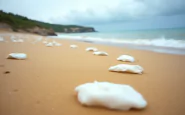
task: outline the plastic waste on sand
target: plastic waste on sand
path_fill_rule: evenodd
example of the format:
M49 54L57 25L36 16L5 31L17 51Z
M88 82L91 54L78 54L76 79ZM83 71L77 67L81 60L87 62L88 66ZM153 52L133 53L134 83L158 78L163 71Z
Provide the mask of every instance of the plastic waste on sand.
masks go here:
M79 46L75 45L70 45L70 48L77 48Z
M137 65L133 65L123 64L118 64L120 65L112 66L108 69L109 71L118 72L126 72L133 73L142 74L142 73L144 70L141 66Z
M94 47L90 47L86 48L86 51L94 51L92 52L98 51L98 49Z
M97 51L92 53L95 55L102 56L108 56L108 53L107 53L103 51Z
M118 57L117 60L120 61L130 62L134 62L135 61L134 57L133 57L129 55L122 55Z
M10 53L7 58L8 59L14 59L23 60L27 58L27 54L23 53Z
M116 84L108 82L98 82L96 81L92 83L87 83L80 85L75 88L75 91L77 94L78 101L83 105L90 106L102 106L110 109L119 110L130 110L131 108L142 109L146 107L147 106L147 102L146 101L140 93L135 90L135 89L128 85L122 84Z

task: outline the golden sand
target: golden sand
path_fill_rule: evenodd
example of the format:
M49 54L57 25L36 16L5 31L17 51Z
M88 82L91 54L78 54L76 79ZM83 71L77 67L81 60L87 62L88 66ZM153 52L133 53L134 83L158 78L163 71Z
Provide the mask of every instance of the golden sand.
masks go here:
M61 40L55 40L63 45L59 47L47 47L41 42L32 43L37 36L28 34L21 34L26 38L24 43L14 43L7 37L8 42L0 42L0 115L128 115L181 115L184 113L185 101L185 56L164 54L147 51L135 50L101 45L97 45L89 43L85 43L73 41ZM123 84L129 84L144 96L148 103L147 108L143 110L119 111L115 111L101 108L87 107L80 105L74 95L74 88L78 85L88 82L93 82L94 80L101 81L106 81ZM116 58L123 54L129 54L136 58L136 62L131 64L138 64L144 68L144 72L142 75L125 73L108 72L109 67L117 64L126 63L117 61ZM25 53L28 55L28 59L24 60L14 60L6 59L6 55L13 52ZM86 47L91 47L91 46L107 52L110 56L96 56L89 52L85 51ZM69 45L74 44L80 46L76 49L71 49Z

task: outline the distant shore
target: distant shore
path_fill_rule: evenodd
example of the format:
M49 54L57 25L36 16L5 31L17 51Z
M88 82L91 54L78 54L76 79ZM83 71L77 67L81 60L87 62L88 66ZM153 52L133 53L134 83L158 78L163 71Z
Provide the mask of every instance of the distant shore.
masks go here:
M160 114L165 115L184 114L184 105L185 90L183 89L185 86L185 70L184 72L185 64L185 56L181 55L174 55L158 53L148 51L117 47L98 44L80 42L72 40L61 40L37 35L20 33L8 33L0 30L0 36L3 36L4 40L0 42L0 114L3 115L52 115L73 115L77 113L80 115L121 115L123 114L136 115L140 114L145 115L153 115ZM106 81L123 84L128 84L132 86L145 97L149 104L146 109L139 111L133 110L126 112L122 111L113 111L106 109L90 107L85 107L79 104L74 93L74 88L78 85L85 83L95 81L93 80L102 81ZM144 68L144 72L142 75L123 73L108 72L108 68L113 65L122 64L124 63L131 64L138 64ZM27 53L28 57L26 60L10 60L6 59L7 55L13 52ZM85 48L92 46L95 47L102 51L106 51L110 56L95 56L90 52L86 52ZM134 63L122 62L117 61L116 58L123 54L132 55L137 60ZM54 47L47 47L41 42L46 41L52 41L54 40L62 44L62 46ZM11 41L10 36L19 37L25 41L21 43L15 43ZM72 44L78 45L78 49L72 49L68 46ZM8 70L10 73L6 74L4 73Z

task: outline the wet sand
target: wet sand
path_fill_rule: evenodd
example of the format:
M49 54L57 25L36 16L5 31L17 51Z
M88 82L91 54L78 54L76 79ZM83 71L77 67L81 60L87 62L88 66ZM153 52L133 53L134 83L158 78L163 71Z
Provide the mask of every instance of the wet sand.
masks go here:
M62 46L56 47L47 47L41 42L32 43L35 36L29 35L23 35L29 38L24 43L13 43L8 38L8 42L0 42L0 115L77 115L124 115L181 115L184 113L185 99L185 82L185 56L177 55L164 54L147 51L135 50L123 48L119 48L110 46L96 45L94 44L63 40L54 40L62 43ZM80 105L75 96L74 89L76 86L87 82L93 82L94 80L101 81L106 81L123 84L128 84L132 86L143 95L148 102L147 108L143 110L119 111L115 111L101 108L87 107ZM116 58L123 54L128 54L134 56L137 61L131 64L140 64L144 69L144 74L141 75L135 74L109 72L108 68L113 65L124 63L116 60ZM28 54L28 59L24 60L10 60L5 58L10 52L20 52ZM110 56L95 56L90 52L86 52L84 48L93 46L99 49L107 52ZM68 46L75 44L80 47L76 49L72 49Z

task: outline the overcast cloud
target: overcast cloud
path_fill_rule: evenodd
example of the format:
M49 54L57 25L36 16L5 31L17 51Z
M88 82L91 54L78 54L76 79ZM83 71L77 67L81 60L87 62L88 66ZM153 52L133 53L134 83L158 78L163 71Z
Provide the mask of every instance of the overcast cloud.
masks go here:
M185 0L0 0L0 9L5 10L3 11L11 12L26 16L32 19L53 23L62 24L71 24L94 25L104 24L119 23L131 23L137 21L142 21L147 19L149 20L154 19L159 17L163 17L166 19L170 18L174 18L175 15L179 18L174 20L178 21L180 19L185 18ZM182 25L185 25L182 21ZM160 19L163 20L165 19Z

